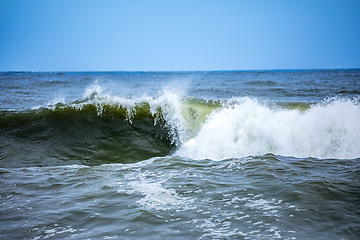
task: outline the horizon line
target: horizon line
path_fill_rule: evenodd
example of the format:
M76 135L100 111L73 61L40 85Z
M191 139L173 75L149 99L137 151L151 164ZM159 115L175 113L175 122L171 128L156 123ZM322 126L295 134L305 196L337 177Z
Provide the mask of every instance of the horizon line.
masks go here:
M280 69L282 68L276 69L253 69L243 70L239 69L231 70L73 70L75 71L67 70L34 70L36 71L30 70L0 70L1 73L84 73L88 72L95 73L104 73L109 72L107 73L124 72L140 72L144 73L159 72L238 72L248 72L267 71L271 72L272 71L319 71L334 70L332 71L339 70L356 70L360 69L360 67L356 67L354 68L298 68Z

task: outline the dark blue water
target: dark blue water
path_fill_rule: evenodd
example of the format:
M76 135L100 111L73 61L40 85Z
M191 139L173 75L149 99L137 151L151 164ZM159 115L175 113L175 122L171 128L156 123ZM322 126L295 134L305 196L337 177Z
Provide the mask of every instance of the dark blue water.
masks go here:
M0 73L0 238L5 239L356 239L360 238L360 109L359 105L360 83L360 70L346 70L183 72L108 72L42 73L22 72Z

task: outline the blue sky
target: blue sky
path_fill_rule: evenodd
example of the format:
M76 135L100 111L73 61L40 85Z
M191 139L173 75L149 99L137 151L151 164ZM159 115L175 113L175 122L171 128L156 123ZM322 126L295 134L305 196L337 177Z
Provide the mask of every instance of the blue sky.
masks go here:
M348 68L360 68L360 0L299 0L235 1L225 0L211 1L194 0L144 1L132 0L124 1L101 0L97 1L67 0L0 0L0 71L161 71L184 70L236 70L281 69Z

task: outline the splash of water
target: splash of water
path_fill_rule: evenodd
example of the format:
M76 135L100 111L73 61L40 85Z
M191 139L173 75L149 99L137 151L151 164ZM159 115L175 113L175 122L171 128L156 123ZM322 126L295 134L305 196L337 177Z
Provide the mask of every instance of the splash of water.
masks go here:
M251 155L261 155L269 153L288 156L326 158L356 158L360 156L360 109L357 103L348 99L332 99L316 105L305 111L294 109L274 109L255 100L245 98L240 100L234 105L228 106L212 113L195 136L182 144L176 154L196 159L203 159L207 158L218 160L229 158L243 157Z

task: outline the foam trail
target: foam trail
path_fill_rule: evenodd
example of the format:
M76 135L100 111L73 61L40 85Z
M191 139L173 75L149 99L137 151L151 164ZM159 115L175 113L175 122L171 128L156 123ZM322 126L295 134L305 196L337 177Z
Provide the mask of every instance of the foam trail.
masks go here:
M207 158L217 160L255 155L260 155L271 153L287 156L326 158L355 158L360 157L360 109L357 103L348 99L335 99L313 106L308 111L275 109L251 99L243 98L233 105L214 112L210 115L195 137L183 143L176 153L178 155L198 159L203 159Z

